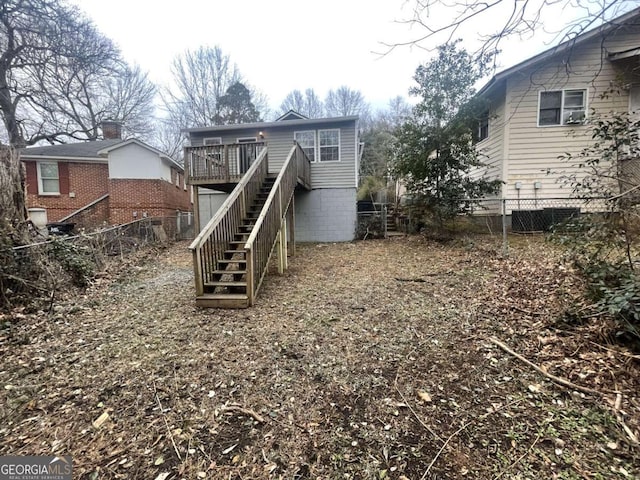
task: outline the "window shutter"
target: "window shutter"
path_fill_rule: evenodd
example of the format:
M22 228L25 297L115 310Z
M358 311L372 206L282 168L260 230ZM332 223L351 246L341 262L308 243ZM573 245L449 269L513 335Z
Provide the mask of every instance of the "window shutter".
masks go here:
M67 162L59 162L58 165L59 181L60 195L67 194L70 192L69 177L69 166Z
M32 194L38 194L37 166L36 162L31 161L27 161L23 163L25 163L26 171L26 181L28 192Z

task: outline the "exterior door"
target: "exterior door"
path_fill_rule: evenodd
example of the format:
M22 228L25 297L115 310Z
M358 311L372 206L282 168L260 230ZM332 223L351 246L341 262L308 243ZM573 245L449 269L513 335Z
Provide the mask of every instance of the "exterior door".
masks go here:
M241 174L247 173L246 172L257 157L257 144L256 146L257 138L255 137L244 137L237 139L238 147L238 172Z

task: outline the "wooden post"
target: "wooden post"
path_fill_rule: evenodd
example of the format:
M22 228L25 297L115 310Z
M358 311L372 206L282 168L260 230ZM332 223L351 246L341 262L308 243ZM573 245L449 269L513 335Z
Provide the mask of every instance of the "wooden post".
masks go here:
M248 299L249 306L252 306L254 304L255 296L254 272L253 255L253 249L249 248L245 253L246 265L246 280L247 284L246 288Z
M185 182L190 185L190 172L189 157L187 153L187 149L185 146L183 149L183 162L184 174Z
M225 179L228 183L230 180L229 157L229 145L225 145L224 148L224 153L225 171L226 177L225 175Z
M287 226L286 215L282 220L282 222L278 234L278 273L282 275L288 266L287 263L287 239L286 234L287 230Z
M203 277L201 265L201 252L199 248L193 251L194 275L197 296L201 296L204 292Z
M193 197L194 219L194 225L196 236L200 232L201 228L199 205L199 197L198 186L192 186L193 190Z
M295 237L295 191L292 197L289 208L290 208L289 234L290 244L291 256L295 256L296 252Z

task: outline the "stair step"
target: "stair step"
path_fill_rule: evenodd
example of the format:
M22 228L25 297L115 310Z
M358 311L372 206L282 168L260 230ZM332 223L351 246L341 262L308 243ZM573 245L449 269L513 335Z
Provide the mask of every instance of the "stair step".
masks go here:
M209 308L245 308L249 307L249 297L245 294L227 294L209 293L196 297L196 304L198 307Z
M247 252L243 249L241 250L225 250L225 252L224 253L228 255L244 254Z
M245 270L214 270L213 273L215 275L244 275L248 272Z
M204 283L204 286L209 287L246 287L247 283L246 281L210 281Z
M222 259L218 260L218 264L235 264L233 263L242 264L246 264L246 259L242 258L243 259Z

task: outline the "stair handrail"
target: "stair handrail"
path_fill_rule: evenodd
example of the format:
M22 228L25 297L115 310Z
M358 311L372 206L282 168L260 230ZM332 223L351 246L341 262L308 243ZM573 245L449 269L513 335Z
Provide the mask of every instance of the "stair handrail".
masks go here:
M244 246L247 258L247 294L251 305L253 304L267 269L268 263L275 244L277 236L288 208L299 178L304 178L308 179L309 165L305 165L309 160L299 144L294 142L294 145L290 151L275 181L252 230ZM269 225L271 229L267 238L260 236L264 225ZM256 252L255 244L259 241L266 247L262 251Z
M216 268L218 259L222 259L225 247L232 239L243 218L245 218L249 207L253 201L268 172L268 151L265 147L215 214L200 232L190 245L194 258L195 279L197 295L202 295L204 291L205 276L208 279ZM208 250L204 256L202 251L206 246Z

